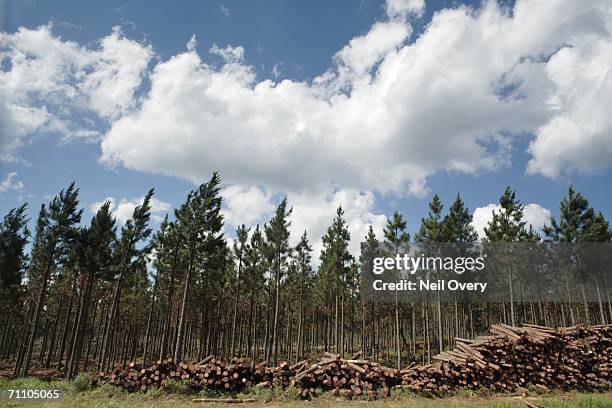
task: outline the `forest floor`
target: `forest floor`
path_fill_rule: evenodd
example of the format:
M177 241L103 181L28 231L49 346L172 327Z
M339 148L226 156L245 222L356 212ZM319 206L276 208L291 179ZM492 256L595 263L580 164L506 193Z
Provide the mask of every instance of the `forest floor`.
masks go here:
M453 407L518 408L535 407L546 408L607 408L612 407L612 392L604 393L556 393L538 394L527 391L516 395L501 395L483 396L465 392L461 392L444 398L426 398L399 390L393 390L392 396L375 401L359 400L348 400L335 397L330 393L322 393L311 401L301 401L297 399L297 394L290 389L280 392L261 389L230 395L225 394L195 393L177 382L172 389L154 390L147 393L135 393L129 394L123 389L107 385L91 389L86 382L58 380L50 382L32 378L12 380L0 379L0 407L84 407L88 408L107 407L153 408L210 407L234 407L239 406L260 408L265 406L305 408L310 407L368 407L449 408ZM55 401L32 401L9 399L9 389L30 390L59 390L61 397ZM256 401L242 404L191 402L195 398L228 398L251 399Z

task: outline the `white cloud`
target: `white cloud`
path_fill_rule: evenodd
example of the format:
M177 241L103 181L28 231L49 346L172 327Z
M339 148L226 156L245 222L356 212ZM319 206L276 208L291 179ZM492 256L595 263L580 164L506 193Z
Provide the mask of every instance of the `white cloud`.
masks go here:
M241 63L244 57L244 48L239 46L235 47L229 45L224 48L221 48L214 44L209 51L212 54L217 55L223 58L225 62L229 64L232 63Z
M155 62L150 71L146 67L153 57L152 48L125 38L116 30L101 40L99 48L83 47L52 35L49 27L0 34L3 61L0 86L9 97L0 107L0 148L15 151L31 133L49 131L95 137L99 128L85 123L90 113L109 125L101 144L103 162L141 171L173 175L199 183L202 175L219 169L226 183L246 186L257 185L270 192L324 194L330 182L344 189L387 193L424 195L428 177L443 171L478 173L509 165L515 136L534 132L528 172L554 177L569 171L594 171L612 166L612 122L607 111L612 93L612 4L604 0L587 2L518 0L511 10L489 0L477 9L464 6L437 11L420 37L411 42L409 17L423 12L423 1L389 0L386 5L387 19L374 23L369 31L352 39L335 54L330 68L311 81L259 79L254 68L244 61L244 48L214 46L209 50L226 61L220 67L198 54L193 41L189 43L187 51ZM135 96L144 74L151 86Z
M556 98L561 81L553 76L556 59L569 48L597 66L606 66L610 54L590 39L610 45L608 16L612 7L606 2L577 3L573 1L541 2L522 0L510 11L488 1L478 10L462 7L438 11L418 41L405 44L411 29L407 21L396 18L375 23L369 32L353 39L336 54L332 68L311 82L259 80L250 66L242 62L243 53L232 54L217 48L216 52L230 57L225 65L215 69L192 49L157 64L150 77L151 89L139 109L114 122L102 143L102 160L138 170L177 175L194 181L218 168L230 184L260 185L275 191L324 191L330 180L341 187L367 191L425 194L427 177L440 171L482 172L510 164L513 135L542 129L569 114L549 102ZM594 79L586 84L569 82L577 94L612 94L607 82ZM590 114L604 111L604 105L591 111L588 97L574 104ZM612 163L607 149L598 149L603 167ZM609 140L612 126L600 123L602 140ZM537 139L532 149L536 163L529 167L538 170ZM583 132L576 136L580 145L591 143Z
M319 257L322 247L322 238L336 215L337 208L341 205L345 213L344 217L347 222L351 236L351 241L349 247L350 252L357 258L360 252L360 245L367 233L371 224L378 238L382 240L382 232L387 220L385 215L375 212L375 200L372 192L361 192L351 189L342 189L330 193L313 195L305 194L289 194L288 203L293 209L291 220L291 237L292 245L296 244L305 230L313 247L313 262L315 266L319 265Z
M90 73L79 84L81 92L88 97L90 108L101 116L112 119L116 118L130 111L135 105L134 92L141 82L143 74L152 55L151 49L134 41L128 40L123 37L118 27L114 27L111 34L101 40L99 51L93 55L89 64Z
M16 178L18 174L15 172L9 172L6 176L0 183L0 193L5 193L9 191L22 192L24 188L24 183Z
M230 17L231 16L231 12L230 10L227 6L221 5L220 8L221 13L226 17Z
M136 206L141 205L145 197L130 199L123 198L118 201L113 197L108 197L103 200L91 204L89 208L92 213L96 213L103 204L107 201L111 201L110 209L117 221L118 225L123 225L129 219L130 219ZM152 196L150 204L151 206L151 219L156 222L162 221L163 217L172 207L170 203L164 202Z
M275 79L277 79L280 77L281 73L281 69L283 65L283 63L281 62L279 63L278 63L273 66L272 73Z
M5 152L7 153L1 153L0 156L0 163L5 163L18 164L24 167L30 167L31 163L27 160L24 158L14 154L9 151Z
M275 208L271 195L254 186L248 187L233 185L223 189L221 193L224 205L223 214L226 223L236 227L242 224L251 225L257 222L261 222L272 214Z
M534 230L541 233L543 226L550 222L551 214L550 210L543 207L536 203L531 203L524 206L524 220L527 222L526 227L533 226ZM492 212L495 211L497 212L501 210L500 205L491 203L483 207L476 208L473 213L473 220L471 224L473 225L480 239L481 239L485 236L484 229L492 219Z
M368 233L368 229L371 225L378 238L382 240L382 232L387 220L386 215L375 212L375 198L373 192L348 189L342 189L323 193L291 193L287 195L288 206L293 209L289 219L291 223L290 232L290 244L296 246L305 230L313 249L313 262L314 266L319 266L319 255L323 247L322 238L336 215L337 208L341 205L344 211L344 218L347 223L351 237L349 251L358 259L360 251L360 244ZM257 222L262 226L273 216L278 204L278 199L256 187L230 186L222 189L226 230L229 224L235 227L242 224L253 227ZM229 236L233 236L233 231L228 231Z
M337 72L335 75L331 72L327 74L336 81L351 84L355 81L362 81L371 78L363 76L369 74L373 67L383 59L386 55L395 50L408 38L411 32L411 27L403 21L394 21L392 22L377 22L370 29L367 34L351 39L348 44L335 54L334 59Z
M425 0L387 0L386 5L386 11L387 15L391 18L405 17L409 14L415 14L413 15L421 16L425 9Z
M387 220L385 215L375 212L375 198L372 192L349 189L342 189L323 193L291 193L287 196L288 204L293 210L290 219L290 244L295 246L305 230L313 249L313 264L318 267L320 252L322 248L322 238L336 215L337 208L341 205L344 211L344 217L347 222L351 236L349 250L355 257L359 256L361 243L367 234L370 224L380 240L382 237L382 232ZM278 203L271 194L265 192L257 187L230 186L223 189L221 193L225 204L223 212L226 222L226 226L231 225L235 227L242 224L253 227L257 222L262 226L273 216ZM233 237L233 231L229 231L229 235Z
M595 172L610 166L612 162L612 115L610 111L612 104L612 41L591 36L574 40L574 46L564 48L553 56L547 65L548 77L553 81L555 91L549 102L557 113L550 121L537 129L535 139L531 142L529 150L533 157L528 166L528 172L553 177L576 170L584 172Z
M110 34L100 40L96 48L83 47L71 41L65 41L53 35L50 25L34 29L20 28L14 33L0 32L0 96L0 148L4 152L12 152L24 143L28 135L39 132L56 132L65 138L82 137L98 137L101 133L88 115L96 115L104 120L111 121L133 108L135 104L134 92L142 80L145 69L153 54L150 47L125 38L117 27Z

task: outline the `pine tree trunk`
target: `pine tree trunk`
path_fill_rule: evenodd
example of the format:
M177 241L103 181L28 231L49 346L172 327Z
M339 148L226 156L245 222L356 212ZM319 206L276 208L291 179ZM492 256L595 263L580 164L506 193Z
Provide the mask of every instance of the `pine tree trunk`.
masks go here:
M280 253L277 256L277 264L275 278L276 282L275 289L275 299L274 320L272 336L272 350L273 365L277 367L277 358L278 336L279 311L280 301L280 267L281 269L280 260Z
M51 364L51 360L55 350L57 333L57 329L59 325L59 320L61 312L62 307L64 302L59 300L55 320L53 326L51 337L51 341L47 355L47 358L45 364L45 368L49 368Z
M87 371L88 364L91 350L91 346L93 339L95 331L95 325L97 316L98 308L98 304L96 300L93 305L93 313L91 326L91 330L89 334L87 345L87 349L83 369L85 371Z
M234 309L232 326L231 349L231 355L235 357L235 345L237 324L238 310L239 307L240 281L242 262L242 257L239 260L238 270L236 278L235 290Z
M45 265L38 297L36 304L32 326L22 368L21 375L23 377L27 377L29 373L30 364L39 323L40 315L42 311L43 305L47 290L47 286L55 251L55 241L53 243Z
M172 314L172 309L174 292L175 278L174 267L171 270L170 282L168 290L168 298L166 314L164 321L163 329L160 348L160 352L159 359L162 360L168 355L168 345L169 341L171 324Z
M151 301L147 320L147 324L146 328L144 349L143 356L143 365L147 366L148 354L148 348L149 344L151 323L153 314L156 296L158 282L159 272L159 268L156 272L155 279L152 291L151 297Z
M182 353L183 341L186 312L191 271L192 269L192 263L190 262L187 270L187 274L185 279L185 283L179 320L176 340L176 344L174 352L174 361L177 362L181 361Z
M93 284L94 275L93 271L90 271L87 278L85 290L78 319L77 321L74 339L67 378L72 379L74 375L78 374L81 354L85 331L85 326L87 325L91 292Z
M76 285L74 282L70 298L68 309L64 323L62 335L61 340L60 349L57 366L57 370L61 370L65 350L66 342L68 336L68 332L70 323L70 319L72 312L72 308L74 301L75 293L76 289Z
M296 361L300 361L303 354L303 280L301 278L300 280L299 301L298 320L297 346L296 355Z
M120 293L122 280L127 267L128 259L124 259L120 273L116 281L114 289L110 312L104 337L104 343L102 351L100 367L99 368L100 371L106 371L109 363L111 346L113 342L113 328L119 304Z

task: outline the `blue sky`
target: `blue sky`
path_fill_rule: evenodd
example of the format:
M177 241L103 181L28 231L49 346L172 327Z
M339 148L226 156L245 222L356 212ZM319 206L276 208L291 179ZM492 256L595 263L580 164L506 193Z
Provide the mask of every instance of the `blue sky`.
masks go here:
M390 2L363 0L324 2L276 1L188 1L176 7L167 2L136 1L128 2L3 1L0 87L14 124L16 107L47 110L46 122L27 126L18 134L1 125L3 157L0 170L0 213L5 213L24 200L31 202L31 212L74 179L80 188L82 205L88 209L108 197L126 205L119 211L126 211L151 187L156 187L157 216L180 204L195 182L210 177L210 170L219 169L228 189L228 218L231 223L264 221L279 198L287 194L296 201L296 228L309 228L315 240L329 222L335 205L341 202L356 225L353 235L361 235L369 223L381 226L385 215L397 209L404 213L413 234L433 193L439 193L447 207L458 191L472 210L496 203L506 184L515 188L521 202L532 205L534 222L541 223L548 209L554 216L569 183L587 196L595 208L612 215L610 180L612 127L601 110L611 85L602 72L610 68L610 24L595 20L610 13L610 4L596 2L581 14L571 1L536 7L530 0L483 5L478 2L396 0ZM43 51L54 40L72 60L70 78L52 78L54 90L38 88L19 95L9 82L18 75L18 55L28 55L44 65L58 63L51 54L26 49L32 45L15 32L30 33ZM78 77L102 70L110 85L125 90L113 64L128 66L139 57L143 62L118 103L103 82L92 84ZM120 61L102 52L101 39L112 37L113 27L119 27L113 40L117 50L136 53ZM169 106L158 112L154 89L167 89L182 89ZM184 122L168 131L147 123L181 118ZM219 87L229 90L212 102L203 96ZM252 135L234 123L243 121L262 133ZM267 79L276 84L259 94L253 90ZM554 21L540 26L529 19L530 14ZM389 78L392 71L396 82L380 92L379 85ZM276 126L297 132L275 136ZM506 103L488 104L495 92ZM64 90L65 85L84 94L76 97ZM36 82L36 73L32 79L19 74L25 85ZM554 12L570 21L555 23ZM33 36L42 25L48 36ZM268 154L278 165L263 164ZM286 146L284 139L303 140ZM198 45L187 45L194 34ZM491 42L486 32L500 37ZM179 113L168 111L182 104ZM459 66L445 58L458 58ZM380 108L380 116L369 115Z

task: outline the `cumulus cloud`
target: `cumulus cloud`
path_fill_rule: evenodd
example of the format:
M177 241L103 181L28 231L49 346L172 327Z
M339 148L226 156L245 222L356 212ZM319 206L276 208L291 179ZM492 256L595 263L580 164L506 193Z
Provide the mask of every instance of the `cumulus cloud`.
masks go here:
M576 39L573 47L565 47L551 57L547 65L548 76L554 84L555 91L549 101L550 106L556 111L556 115L536 130L536 138L530 143L529 150L533 157L528 164L528 173L538 173L551 177L577 170L584 172L595 172L609 167L612 161L612 116L609 111L612 104L612 42L609 37L605 39L590 36Z
M246 187L232 185L223 189L221 193L224 205L223 214L226 223L236 227L242 224L251 225L257 222L261 222L266 218L271 215L275 208L271 195L254 186Z
M221 48L214 44L209 51L212 55L213 54L217 55L223 58L226 63L239 63L243 61L244 55L244 51L243 47L238 46L236 47L228 46Z
M527 228L531 225L537 232L541 232L544 225L550 222L551 214L550 210L547 209L536 203L531 203L524 206L524 219L527 223ZM480 239L485 238L484 229L492 219L493 210L497 212L501 210L501 206L492 203L482 207L476 208L473 213L473 219L472 223Z
M387 15L391 18L405 17L409 14L413 14L419 16L424 12L425 8L425 0L387 0L386 5L386 11Z
M307 194L289 194L288 199L289 204L294 208L291 219L291 239L294 246L305 230L313 247L313 264L319 265L319 255L322 248L322 243L321 239L332 222L338 207L342 206L344 213L344 217L347 222L351 236L349 251L357 258L360 252L360 245L367 233L371 224L378 238L382 240L382 232L387 220L385 215L376 212L374 195L370 192L362 192L351 189L342 189L324 194L313 195Z
M100 132L90 115L110 122L133 108L135 104L135 91L142 81L145 69L153 55L151 47L125 38L118 28L114 28L108 36L101 38L95 48L83 47L71 41L65 41L51 33L53 28L49 25L31 29L21 27L14 33L0 32L0 107L0 149L4 152L11 152L23 144L28 135L38 132L55 132L66 138L85 137L100 137Z
M22 192L24 188L24 183L20 180L16 179L18 173L14 172L9 172L6 176L0 183L0 193L5 193L9 191Z
M296 245L305 230L313 247L313 262L315 266L319 264L319 255L322 248L322 237L326 232L336 214L337 207L342 206L351 236L349 251L358 258L360 251L360 245L367 233L371 224L379 239L382 239L382 232L387 220L385 215L377 212L375 208L375 198L373 192L362 192L352 189L339 189L323 193L291 193L287 195L288 205L293 209L290 219L290 245ZM273 215L278 203L273 196L257 187L246 187L232 185L222 190L224 205L223 213L225 217L226 225L237 226L243 224L252 226L257 223L263 226Z
M101 143L101 162L135 170L176 176L200 183L202 175L218 169L227 183L246 186L257 185L273 192L324 194L330 182L342 188L383 193L425 195L428 177L443 171L474 173L488 171L509 165L515 138L533 134L527 171L553 177L572 171L595 171L612 166L612 122L607 111L612 93L612 5L606 0L588 2L517 0L512 9L489 0L477 8L462 6L438 10L418 39L411 39L410 16L422 14L425 2L413 0L387 0L385 18L374 23L369 31L353 38L333 56L329 69L310 81L259 79L240 46L213 46L209 52L220 56L225 63L215 65L206 54L200 55L191 40L186 51L152 63L152 48L125 38L117 29L103 39L97 48L83 47L52 35L49 27L0 34L3 59L0 86L9 97L0 107L0 148L15 150L31 132L54 131L67 135L98 136L99 127L87 124L88 113L108 124ZM151 87L136 93L144 75Z
M583 82L564 81L555 70L566 52L576 53L584 65L600 68L609 66L610 5L606 2L577 3L572 1L542 2L522 0L511 11L489 1L477 10L463 6L438 11L419 40L408 43L411 28L407 20L395 18L375 23L367 33L353 39L334 56L332 68L310 82L259 80L240 52L214 51L228 57L223 67L215 68L193 49L157 64L150 76L151 88L139 108L114 122L102 141L102 160L138 170L175 175L195 181L213 169L220 169L227 182L245 185L262 185L279 191L319 191L331 181L345 188L423 195L427 190L426 178L440 171L480 172L508 165L514 135L535 132L530 170L554 176L546 162L583 169L594 162L587 156L598 153L600 167L612 164L609 149L573 149L587 157L567 157L538 146L551 137L558 147L561 135L545 128L567 119L585 125L593 115L602 116L597 134L602 142L609 140L612 127L605 121L604 106L599 99L608 97L611 86L595 72ZM397 16L400 10L420 10L405 6L414 2L388 2L389 15ZM583 146L591 144L589 133L574 126L576 144ZM571 91L579 96L568 105L566 94ZM585 119L579 120L578 107L584 111ZM590 109L590 100L602 107ZM541 151L554 157L548 160Z
M130 199L123 198L117 201L114 197L108 197L103 200L91 204L89 208L92 213L96 213L103 204L108 201L111 201L110 209L117 221L118 225L123 225L129 219L130 219L136 206L141 205L145 197ZM164 215L172 208L171 204L152 197L150 202L151 208L151 220L158 222L162 221Z

